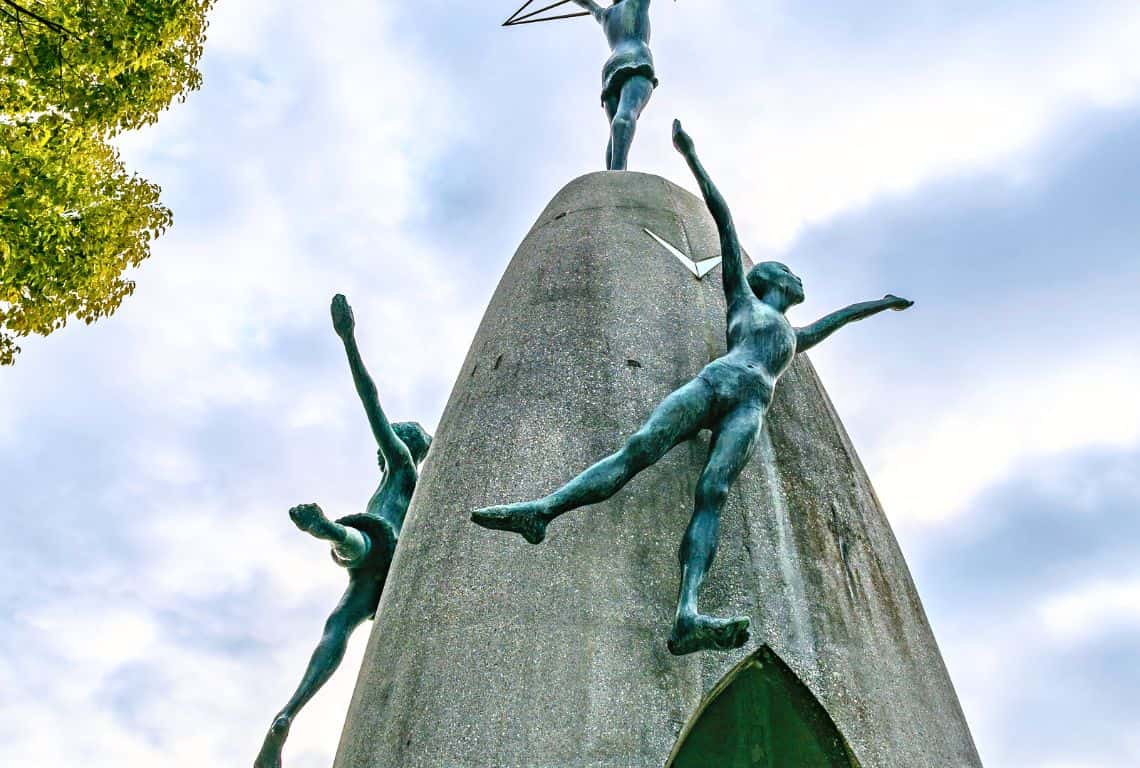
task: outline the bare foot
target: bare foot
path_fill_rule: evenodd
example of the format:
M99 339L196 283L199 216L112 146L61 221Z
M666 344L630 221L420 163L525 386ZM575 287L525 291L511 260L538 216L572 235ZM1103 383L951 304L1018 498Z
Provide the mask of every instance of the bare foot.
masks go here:
M269 730L254 764L254 768L282 768L281 753L291 725L291 719L284 715L279 715L274 721Z
M298 528L318 538L329 540L337 540L337 533L336 524L329 521L320 507L314 503L296 505L289 510L290 517Z
M698 614L692 617L678 618L667 646L671 654L679 656L701 650L731 650L743 646L750 638L749 630L750 618L741 616L728 619L721 619Z
M482 527L519 533L530 543L539 544L545 539L547 522L543 515L541 506L533 502L523 502L514 504L490 507L477 510L471 514L471 520Z

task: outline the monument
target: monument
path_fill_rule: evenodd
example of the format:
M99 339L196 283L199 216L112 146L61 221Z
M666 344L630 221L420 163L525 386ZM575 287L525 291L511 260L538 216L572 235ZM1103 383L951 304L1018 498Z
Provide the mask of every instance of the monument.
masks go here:
M405 483L395 481L384 418L351 337L351 311L334 303L334 319L389 472L379 492L396 482L383 530L328 521L314 505L294 509L295 523L334 544L334 559L351 569L380 540L389 555L368 582L368 606L376 616L333 768L980 768L980 759L902 555L855 450L804 352L850 321L912 304L895 296L849 306L800 329L783 315L803 298L802 282L782 263L751 264L736 238L731 216L678 123L673 138L697 178L704 201L658 176L624 171L638 116L657 85L649 44L648 0L558 0L531 12L527 1L506 23L529 24L571 2L603 24L612 52L603 70L603 102L611 127L606 171L582 176L559 190L524 238L490 300L416 482L414 449ZM267 767L281 751L275 735L340 662L321 642L302 685L266 737ZM590 507L560 520L547 540L547 524L566 511Z
M632 172L598 172L576 179L555 195L519 246L491 300L442 416L400 539L339 745L335 768L494 766L498 768L720 766L862 766L866 768L974 768L981 763L901 553L860 462L806 356L798 355L782 378L752 456L728 494L722 518L719 555L702 592L704 611L749 617L751 638L739 649L672 656L662 630L672 622L679 571L675 554L710 447L704 434L685 441L609 499L563 519L543 546L470 525L470 511L507 500L539 497L591 462L617 449L655 404L725 352L725 302L719 273L699 267L720 255L720 239L703 201L660 177ZM701 744L735 745L733 754L700 754Z

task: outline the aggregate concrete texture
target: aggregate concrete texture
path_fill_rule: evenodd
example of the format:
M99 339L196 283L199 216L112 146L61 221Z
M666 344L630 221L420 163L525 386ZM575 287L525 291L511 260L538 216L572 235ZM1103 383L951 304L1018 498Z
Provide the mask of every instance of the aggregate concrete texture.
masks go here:
M660 768L701 697L744 656L766 642L822 702L864 768L962 768L982 765L903 558L867 476L811 364L802 355L780 382L764 439L731 493L722 521L720 550L702 596L702 609L716 615L749 614L754 639L738 652L672 657L665 648L680 575L676 555L707 449L707 435L680 445L607 502L572 512L554 522L544 543L534 547L515 535L485 530L468 522L473 508L544 495L621 444L661 399L724 351L724 304L719 267L700 281L642 229L647 227L697 260L719 256L718 237L702 201L660 177L632 172L602 172L580 177L557 194L525 237L492 298L445 409L403 531L344 728L335 767Z

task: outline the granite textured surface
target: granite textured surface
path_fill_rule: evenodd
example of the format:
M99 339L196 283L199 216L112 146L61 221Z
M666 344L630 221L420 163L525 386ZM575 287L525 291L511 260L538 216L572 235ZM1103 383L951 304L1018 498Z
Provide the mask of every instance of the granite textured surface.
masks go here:
M717 615L751 615L753 641L736 652L672 657L665 648L678 584L677 548L691 511L697 476L707 449L707 435L679 446L610 500L558 519L541 546L474 526L467 517L477 507L541 496L619 445L664 395L689 379L724 349L724 303L718 267L700 281L642 229L647 227L697 260L718 256L716 232L701 200L658 176L604 171L578 178L557 194L525 237L493 296L443 414L403 530L341 739L335 768L494 766L498 768L661 767L700 698L737 662L766 642L821 701L865 768L953 768L981 763L898 545L850 442L809 361L802 355L781 381L761 445L729 496L721 528L721 549L702 596L702 608Z

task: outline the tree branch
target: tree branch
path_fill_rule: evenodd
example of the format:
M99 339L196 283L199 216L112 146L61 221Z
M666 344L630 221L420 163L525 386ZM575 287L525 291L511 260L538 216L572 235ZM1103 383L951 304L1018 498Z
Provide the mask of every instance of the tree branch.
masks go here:
M23 29L23 25L18 12L15 16L15 20L25 56L28 62L30 68L34 69L35 63L30 55Z
M59 34L65 34L74 37L75 34L62 25L38 14L21 5L13 0L0 0L0 2L16 10L16 19L19 20L19 14L23 14L36 21L53 31Z

